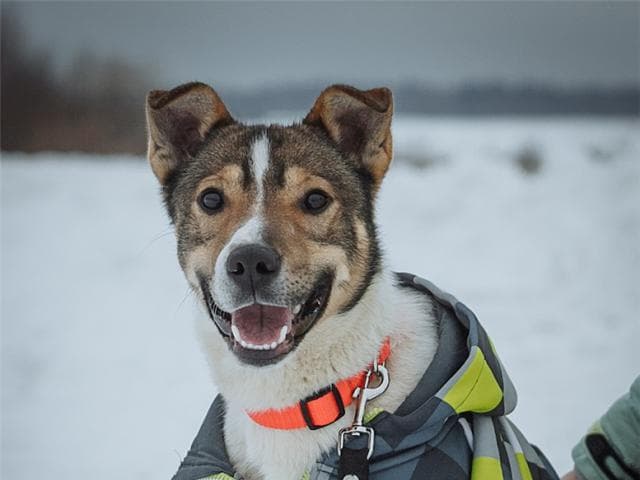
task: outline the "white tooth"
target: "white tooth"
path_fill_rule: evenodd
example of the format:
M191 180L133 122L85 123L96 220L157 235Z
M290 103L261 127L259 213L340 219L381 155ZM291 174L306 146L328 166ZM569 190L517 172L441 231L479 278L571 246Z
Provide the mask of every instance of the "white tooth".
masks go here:
M300 311L302 307L302 305L298 305L294 308L293 313L297 315Z
M275 349L277 347L278 343L274 341L274 342L271 343L270 348L271 349Z
M239 330L236 325L232 325L231 327L232 333L234 337L236 340L241 342L242 344L242 341Z
M248 344L242 340L239 340L242 347L244 348L248 348Z
M277 344L281 344L285 339L288 332L288 328L287 325L284 325L281 330L280 333L279 338L277 342Z

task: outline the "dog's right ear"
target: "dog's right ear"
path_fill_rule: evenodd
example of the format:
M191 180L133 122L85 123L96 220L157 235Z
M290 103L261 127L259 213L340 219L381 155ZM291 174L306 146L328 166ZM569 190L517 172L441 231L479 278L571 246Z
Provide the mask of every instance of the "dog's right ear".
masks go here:
M342 153L347 156L355 158L369 173L373 181L375 189L379 187L392 159L392 146L391 123L393 111L392 91L384 87L363 91L347 85L333 85L324 90L317 99L311 110L302 123L324 129Z
M201 83L189 83L177 87L169 91L152 90L147 96L146 109L148 140L148 150L147 154L152 170L162 185L166 184L171 174L181 163L191 158L205 139L207 134L214 128L219 128L235 122L215 91L208 85Z

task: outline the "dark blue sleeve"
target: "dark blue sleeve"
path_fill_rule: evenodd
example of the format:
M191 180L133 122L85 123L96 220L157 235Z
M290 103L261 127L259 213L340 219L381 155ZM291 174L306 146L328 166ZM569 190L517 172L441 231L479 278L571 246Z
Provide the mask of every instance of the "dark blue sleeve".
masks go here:
M172 480L199 480L212 475L223 473L233 477L234 473L226 451L223 430L225 407L223 398L218 396L212 404L196 437L193 442L187 455L183 460Z

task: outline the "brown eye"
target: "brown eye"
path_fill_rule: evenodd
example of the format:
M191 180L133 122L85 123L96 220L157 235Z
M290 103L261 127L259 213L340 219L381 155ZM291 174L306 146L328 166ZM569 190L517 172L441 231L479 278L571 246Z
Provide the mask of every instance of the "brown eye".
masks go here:
M222 208L224 204L224 200L223 195L219 190L213 189L207 189L200 195L199 202L200 206L205 212L210 213L214 213L218 211Z
M313 190L307 194L303 201L303 209L312 214L318 214L325 210L330 203L330 199L326 193L320 190Z

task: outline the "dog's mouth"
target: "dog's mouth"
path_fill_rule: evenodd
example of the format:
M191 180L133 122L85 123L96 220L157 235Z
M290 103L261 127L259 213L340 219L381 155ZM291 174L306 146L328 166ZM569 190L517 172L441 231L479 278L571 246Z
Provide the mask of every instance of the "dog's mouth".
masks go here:
M255 303L229 313L221 309L212 298L207 289L203 289L210 316L233 353L242 361L252 365L261 366L276 363L282 359L298 345L317 320L322 316L328 302L332 283L331 277L327 275L322 277L303 302L291 307Z

